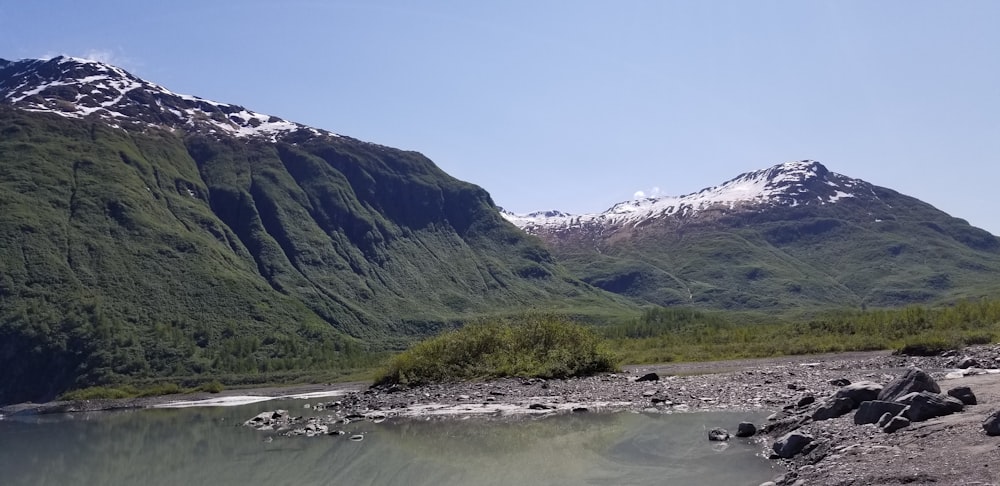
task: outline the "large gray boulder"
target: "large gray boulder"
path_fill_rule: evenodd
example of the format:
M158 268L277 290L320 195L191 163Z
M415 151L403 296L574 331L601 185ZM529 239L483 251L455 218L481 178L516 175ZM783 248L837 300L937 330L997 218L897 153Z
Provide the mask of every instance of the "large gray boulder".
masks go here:
M909 368L900 376L896 378L884 387L878 395L876 400L887 401L898 401L899 398L911 393L925 391L936 393L941 393L939 385L935 382L931 376L918 368Z
M772 448L776 455L786 459L791 458L803 451L804 448L813 442L814 438L810 435L798 431L794 431L787 434L778 439L773 445Z
M926 391L921 391L908 394L897 400L908 405L900 414L912 422L920 422L933 418L943 416L962 411L964 407L963 403L956 398L938 393L933 393Z
M990 413L984 421L982 425L987 435L991 436L995 436L1000 435L1000 410L998 410Z
M970 387L966 386L952 388L947 391L947 395L956 398L966 405L977 405L977 399Z
M835 399L840 398L850 398L855 404L859 404L865 401L876 400L883 389L883 385L870 381L862 381L850 384L839 389L834 396Z
M836 398L832 398L816 409L812 415L813 421L820 421L838 417L846 414L855 408L855 403L850 397L844 397Z
M878 423L883 414L889 413L892 417L898 414L906 407L906 404L884 401L875 400L871 401L862 402L854 416L854 423L858 425L871 424Z

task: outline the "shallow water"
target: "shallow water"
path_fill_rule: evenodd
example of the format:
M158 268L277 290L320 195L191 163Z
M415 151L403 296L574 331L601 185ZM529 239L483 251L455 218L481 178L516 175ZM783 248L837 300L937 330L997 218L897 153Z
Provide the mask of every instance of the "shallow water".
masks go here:
M343 426L348 435L287 438L247 429L237 425L260 412L280 408L309 413L301 399L222 408L190 408L22 417L0 419L0 484L30 485L256 485L335 485L648 485L758 485L779 473L760 453L760 446L739 438L724 444L708 442L706 430L718 425L733 430L740 420L760 421L760 414L730 412L673 414L589 413L504 421L464 420L415 420L379 423L357 422ZM364 434L363 441L348 440L353 434Z

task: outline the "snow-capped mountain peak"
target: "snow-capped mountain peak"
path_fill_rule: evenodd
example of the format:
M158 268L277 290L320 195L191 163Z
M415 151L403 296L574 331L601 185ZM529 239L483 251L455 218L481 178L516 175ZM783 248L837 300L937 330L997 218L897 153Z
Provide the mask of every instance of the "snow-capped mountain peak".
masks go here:
M539 228L566 228L590 225L637 225L649 220L664 217L686 218L710 210L732 211L767 206L791 206L835 203L843 199L856 197L858 186L867 183L828 171L823 165L816 161L802 160L777 165L766 169L745 173L719 185L679 197L651 197L627 201L616 204L602 213L574 215L558 211L536 212L524 215L519 215L507 212L502 213L507 220L530 232Z
M51 112L69 118L97 117L118 126L135 124L251 138L264 138L272 140L283 135L304 130L316 135L336 135L276 117L254 112L240 106L216 102L189 95L178 94L158 85L139 78L118 67L92 60L61 56L47 60L28 59L16 61L0 60L0 102L31 111Z

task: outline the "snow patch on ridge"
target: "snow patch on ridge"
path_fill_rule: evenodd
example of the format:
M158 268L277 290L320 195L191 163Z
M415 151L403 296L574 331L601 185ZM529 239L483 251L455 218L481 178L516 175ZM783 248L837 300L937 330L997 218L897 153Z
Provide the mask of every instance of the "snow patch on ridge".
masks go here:
M621 202L601 213L575 215L556 211L536 212L524 215L501 211L503 217L517 226L528 231L539 227L556 228L571 228L597 224L618 226L637 225L648 220L663 217L686 217L708 210L733 210L744 207L767 205L783 205L791 207L808 204L827 204L854 197L850 190L860 182L828 171L819 162L804 160L777 165L767 169L746 173L720 185L707 188L695 193L677 197L651 197ZM815 182L821 182L830 188L818 193L812 186Z
M69 118L97 117L112 121L119 127L121 122L133 121L147 126L185 129L245 138L263 138L273 141L283 135L303 130L313 135L339 136L334 133L316 129L276 117L251 111L240 106L221 103L189 95L175 93L163 87L136 77L120 68L97 61L72 57L61 56L50 60L0 61L0 99L27 111L48 112Z

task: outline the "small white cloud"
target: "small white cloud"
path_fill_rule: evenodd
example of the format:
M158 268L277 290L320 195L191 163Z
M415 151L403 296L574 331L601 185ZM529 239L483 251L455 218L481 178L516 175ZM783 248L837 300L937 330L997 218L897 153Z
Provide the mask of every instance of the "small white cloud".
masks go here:
M637 190L633 195L633 199L656 198L660 196L662 191L660 187L655 186L648 190Z
M116 57L114 53L107 50L103 50L91 49L86 52L82 57L89 60L101 62L107 64L116 64Z

